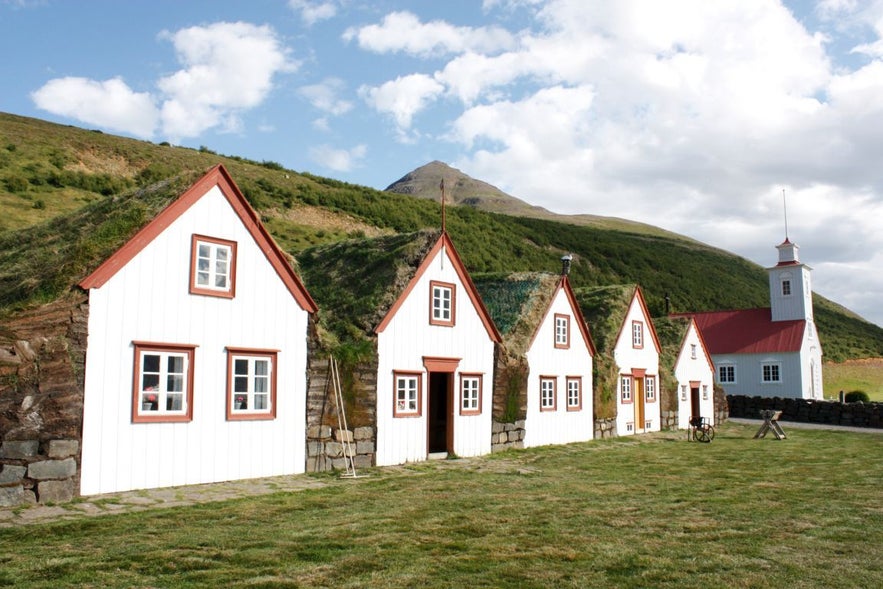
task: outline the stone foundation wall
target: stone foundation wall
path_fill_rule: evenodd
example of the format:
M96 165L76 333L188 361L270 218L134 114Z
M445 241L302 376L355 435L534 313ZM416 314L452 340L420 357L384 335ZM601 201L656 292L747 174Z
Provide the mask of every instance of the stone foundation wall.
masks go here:
M79 493L79 487L85 355L88 308L86 294L77 291L50 304L28 310L0 325L0 505L12 505L20 503L68 501Z
M760 410L771 410L782 411L781 420L790 421L873 428L883 428L883 403L841 403L837 401L814 400L774 397L774 398L728 395L729 415L735 417L758 419Z
M662 430L674 430L678 429L679 412L676 410L672 410L668 411L661 411L660 428Z
M617 437L616 428L616 420L613 418L602 418L600 419L595 419L594 424L594 439L600 439Z
M346 471L348 466L346 460L350 456L356 469L371 467L375 464L375 433L372 427L358 427L351 430L343 430L326 425L317 425L308 427L307 436L307 472Z
M498 452L509 449L519 449L524 447L523 442L525 435L525 420L518 420L513 423L505 423L494 420L492 424L492 452Z

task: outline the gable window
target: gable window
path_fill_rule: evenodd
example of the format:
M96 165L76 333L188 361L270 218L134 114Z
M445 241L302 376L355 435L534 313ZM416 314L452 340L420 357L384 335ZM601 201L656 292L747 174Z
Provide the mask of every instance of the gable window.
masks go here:
M632 403L631 380L631 376L622 376L620 381L621 391L621 397L622 403Z
M578 411L582 409L582 396L581 377L567 377L566 381L567 401L567 411Z
M697 359L697 345L695 344L691 344L691 359Z
M556 387L557 379L554 377L540 377L540 411L555 411L557 407L556 402Z
M656 402L656 392L655 387L656 381L654 376L648 376L644 378L645 390L645 398L646 402Z
M208 237L194 234L192 237L190 290L191 294L198 294L228 298L232 298L235 294L236 242Z
M196 346L134 342L133 422L187 422L192 420L193 364Z
M781 281L782 293L783 296L790 296L792 293L791 287L791 283L790 279L784 279Z
M227 348L228 359L227 394L227 418L231 420L274 419L276 415L276 362L277 350L259 350Z
M421 414L421 387L422 375L418 373L394 373L394 417L419 417Z
M455 324L455 284L432 281L430 283L430 325L452 326Z
M643 329L643 323L638 321L632 321L632 342L633 348L643 348L643 342L644 338Z
M780 382L780 365L777 363L762 363L762 382L767 383L776 383Z
M560 314L555 314L555 338L554 347L560 349L566 349L570 347L569 334L570 318L568 315Z
M734 365L720 365L719 368L719 383L736 383L736 370Z
M467 375L463 374L460 381L461 399L460 415L477 415L481 413L481 375Z

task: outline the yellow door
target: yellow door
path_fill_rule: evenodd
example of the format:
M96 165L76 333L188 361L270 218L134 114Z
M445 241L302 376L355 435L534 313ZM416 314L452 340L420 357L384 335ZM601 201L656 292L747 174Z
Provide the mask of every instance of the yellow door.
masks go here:
M635 416L635 432L643 431L645 426L644 411L645 396L644 387L644 378L634 378L634 394Z

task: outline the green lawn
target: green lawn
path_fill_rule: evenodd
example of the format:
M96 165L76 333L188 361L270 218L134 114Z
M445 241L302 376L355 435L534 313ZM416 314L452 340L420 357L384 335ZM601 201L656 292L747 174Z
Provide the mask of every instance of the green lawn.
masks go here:
M326 488L178 508L84 518L69 522L0 530L0 584L33 587L373 586L382 587L883 587L883 435L800 430L784 424L788 440L752 440L756 426L725 424L712 444L687 443L680 432L503 453L479 459L444 461L371 471L368 478L344 481L325 474Z
M883 402L883 358L868 358L870 359L852 360L841 363L824 363L823 368L823 377L825 398L832 399L838 399L840 390L847 392L855 390L861 390L867 393L872 401Z

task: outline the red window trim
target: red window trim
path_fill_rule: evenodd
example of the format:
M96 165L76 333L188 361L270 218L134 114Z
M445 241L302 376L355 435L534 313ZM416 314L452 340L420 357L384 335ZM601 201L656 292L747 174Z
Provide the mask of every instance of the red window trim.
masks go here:
M467 416L479 415L482 413L483 399L483 373L460 373L460 415ZM477 409L463 409L463 380L466 378L475 378L478 382L478 398Z
M565 383L566 405L567 411L582 411L582 406L583 397L582 376L567 376L565 379ZM578 404L572 406L569 402L569 383L574 381L578 383L579 387Z
M571 328L570 330L571 319L569 315L565 314L554 313L554 347L557 349L570 349L570 340ZM558 342L557 335L557 324L559 318L566 320L566 341L562 344Z
M234 421L274 420L277 416L277 392L278 354L279 350L227 347L227 376L226 399L226 420ZM265 412L235 413L232 402L233 396L233 356L247 356L271 359L270 392L270 409Z
M429 323L432 325L452 327L456 324L456 300L457 296L456 289L456 284L438 281L430 281L429 296ZM433 313L434 291L435 287L441 287L450 289L451 293L451 311L450 320L435 319Z
M644 375L644 395L646 403L653 403L657 402L659 396L658 391L658 380L655 375ZM653 382L653 399L648 398L648 392L647 383L651 379Z
M132 396L132 423L184 423L192 421L193 409L193 393L196 345L153 342L133 341L134 354ZM142 415L140 411L141 401L140 396L141 390L141 353L147 351L181 353L187 355L187 368L186 381L187 391L185 396L186 406L186 413L173 415Z
M557 377L549 375L540 375L539 400L539 406L540 412L553 412L557 411ZM552 382L552 397L553 403L551 407L543 407L543 388L542 383L547 380Z
M417 418L422 417L422 381L423 373L411 371L393 371L393 385L392 389L393 401L393 418ZM397 406L397 381L399 377L417 377L417 409L416 413L407 412L405 413L399 413Z
M189 292L192 294L203 295L231 299L235 297L236 279L237 243L232 241L197 234L193 234L191 240L191 251L190 284ZM198 243L199 241L219 245L226 246L231 248L231 256L229 270L230 289L226 290L217 290L198 286L196 280Z
M632 348L637 349L643 349L644 345L645 338L646 332L645 334L644 324L642 321L632 320ZM641 340L640 344L636 346L635 339L635 326L640 326Z
M619 374L620 382L619 388L620 392L620 404L632 404L634 401L635 389L632 375L626 374ZM622 383L624 379L628 379L629 383L629 390L630 396L628 400L624 399L623 396Z

